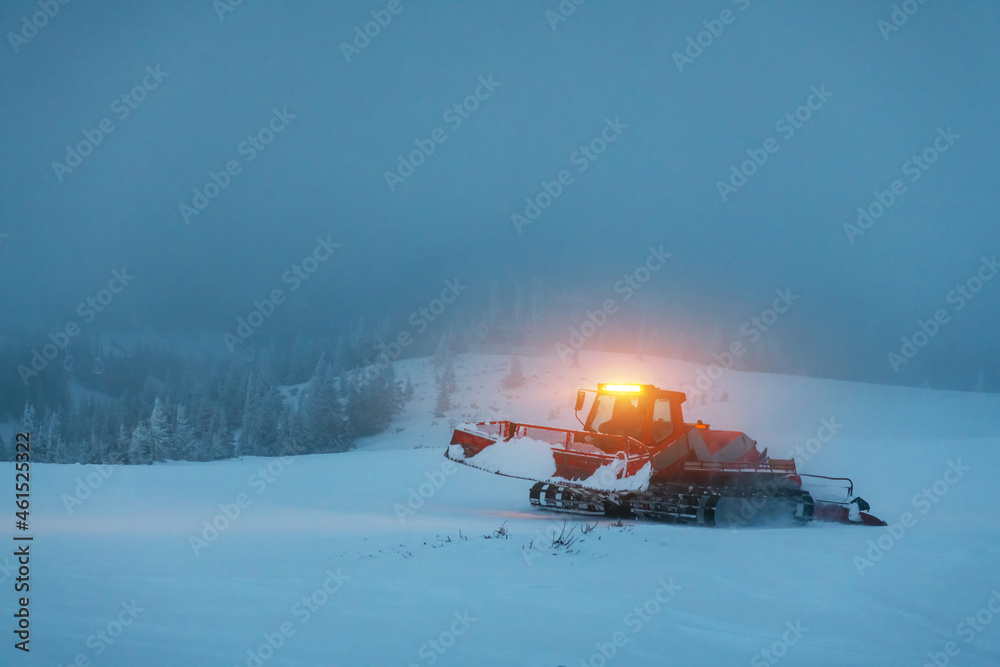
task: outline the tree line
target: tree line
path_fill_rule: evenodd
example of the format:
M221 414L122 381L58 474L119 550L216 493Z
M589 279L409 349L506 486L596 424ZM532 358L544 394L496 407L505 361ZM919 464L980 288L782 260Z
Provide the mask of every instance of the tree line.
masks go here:
M411 383L399 380L393 363L373 362L370 348L339 339L300 336L288 347L269 346L242 356L217 356L176 345L137 343L126 353L115 347L101 355L100 374L53 369L44 383L20 405L19 429L31 433L32 459L39 462L148 464L166 460L211 461L243 456L278 456L349 451L357 437L381 433L412 395ZM13 438L0 438L0 460L13 460ZM11 417L10 397L6 397L7 419Z

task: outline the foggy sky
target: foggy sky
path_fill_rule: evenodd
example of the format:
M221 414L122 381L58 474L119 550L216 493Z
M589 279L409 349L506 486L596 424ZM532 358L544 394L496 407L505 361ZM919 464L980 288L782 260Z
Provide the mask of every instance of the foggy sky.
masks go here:
M893 2L584 3L552 29L559 2L399 2L393 15L385 2L266 2L246 0L221 15L213 2L69 2L25 41L14 38L40 5L22 0L0 6L3 129L0 144L0 259L2 325L50 331L76 320L87 330L226 331L277 288L286 296L267 326L292 330L392 312L403 317L439 296L449 278L468 285L458 304L468 311L488 303L491 281L507 287L541 278L549 295L568 289L585 294L581 312L615 295L614 285L661 245L672 258L643 285L643 303L659 317L738 341L740 326L773 304L775 289L789 289L800 298L776 325L783 342L811 373L905 383L927 375L970 377L978 367L1000 374L1000 280L989 282L960 309L949 295L1000 250L997 211L1000 6L990 2L925 3L884 39ZM886 356L943 308L949 318L912 362L893 374ZM511 219L566 169L573 179L538 219L518 231ZM124 268L136 278L89 323L76 308ZM885 213L851 242L844 227L898 179L903 188ZM203 211L186 223L180 208L233 160L239 170ZM444 141L392 192L384 176L437 130ZM68 174L52 167L106 119L114 129ZM318 237L340 244L296 290L286 272L315 251ZM768 159L724 202L716 184L761 150ZM345 48L374 16L392 20L347 60ZM680 72L676 57L699 32L721 30ZM906 164L945 135L952 142L925 171ZM260 152L245 141L271 124L276 109L284 126ZM592 162L577 151L615 126L615 139ZM482 98L465 119L450 109L478 92ZM812 100L808 121L779 122ZM147 81L134 110L121 100Z

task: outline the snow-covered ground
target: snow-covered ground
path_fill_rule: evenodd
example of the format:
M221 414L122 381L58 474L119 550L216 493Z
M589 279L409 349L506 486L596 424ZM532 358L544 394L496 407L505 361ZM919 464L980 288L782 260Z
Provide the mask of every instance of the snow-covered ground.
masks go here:
M713 529L603 520L587 524L530 508L527 483L449 463L443 456L453 423L509 417L525 422L572 426L575 390L602 381L648 382L675 388L694 381L697 367L680 361L585 353L577 370L548 357L522 359L528 384L520 390L501 390L508 358L462 355L455 361L458 387L448 419L432 419L436 390L428 360L409 360L400 368L415 384L416 397L385 434L361 441L356 452L322 456L108 468L32 465L31 656L13 649L15 559L10 541L0 557L1 664L64 665L628 665L1000 665L1000 520L996 517L1000 468L1000 397L726 371L715 385L728 393L728 401L686 406L687 418L746 432L776 457L795 455L803 471L851 476L874 513L894 525L878 528L813 523L802 528ZM13 533L13 465L0 465L0 499L10 509L8 535ZM553 546L554 535L565 529L575 542Z

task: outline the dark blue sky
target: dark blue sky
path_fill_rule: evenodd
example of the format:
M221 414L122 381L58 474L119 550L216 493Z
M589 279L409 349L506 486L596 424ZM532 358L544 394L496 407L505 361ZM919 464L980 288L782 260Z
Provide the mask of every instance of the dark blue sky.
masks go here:
M293 329L360 316L405 315L436 297L446 279L458 276L469 285L462 302L469 311L487 304L492 281L505 288L539 278L552 296L572 288L598 306L620 277L645 261L648 247L662 245L673 256L645 290L646 308L674 327L721 332L722 344L740 337L739 326L772 304L775 288L790 288L802 297L773 332L809 372L905 382L928 376L971 376L980 366L999 373L1000 280L989 282L960 311L947 295L1000 249L996 214L1000 135L997 130L1000 7L993 2L926 3L886 38L878 22L891 20L891 2L585 3L553 30L547 15L559 2L424 2L362 3L244 1L220 19L213 2L70 2L35 31L23 27L40 5L20 0L0 7L3 127L0 152L0 272L3 324L45 331L59 328L124 265L137 277L91 325L102 328L223 332L275 288L290 288L282 276L328 236L341 245L277 311L269 325ZM886 357L942 307L950 319L913 362L894 375ZM558 198L519 234L510 219L565 169L573 176ZM227 186L187 225L179 209L232 160L237 164ZM900 193L880 218L851 243L844 228L897 179ZM385 177L420 141L435 151L391 192ZM724 202L718 187L744 160L764 152L768 159ZM392 20L347 62L342 45L373 19L371 12ZM86 133L102 140L69 174L53 167ZM260 152L245 141L271 124L275 109L293 116ZM905 163L950 130L952 139L925 171ZM675 55L710 28L719 33L694 58L679 71ZM576 151L601 136L609 118L617 128L614 140L592 161ZM445 112L464 101L472 112Z

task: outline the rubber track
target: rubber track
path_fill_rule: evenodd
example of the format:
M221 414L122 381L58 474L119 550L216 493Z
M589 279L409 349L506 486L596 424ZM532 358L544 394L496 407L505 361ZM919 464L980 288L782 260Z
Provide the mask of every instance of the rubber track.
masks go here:
M676 485L676 491L661 487L652 492L633 492L596 490L570 482L541 482L532 478L492 471L472 464L465 460L452 459L446 450L445 457L462 464L501 476L535 482L529 494L531 504L547 510L595 516L623 517L627 518L636 517L671 523L689 523L716 526L716 508L722 499L755 501L761 499L766 501L783 499L790 505L794 500L795 508L788 513L797 523L807 523L813 519L814 502L808 491L792 488L779 488L777 494L767 494L754 487Z
M549 510L589 515L624 516L672 523L716 525L718 504L725 500L725 506L730 507L730 501L739 501L740 507L745 513L726 515L726 521L732 525L745 525L760 517L778 517L804 524L812 520L814 502L808 493L799 489L780 488L771 493L762 492L759 488L714 486L699 487L680 485L675 490L660 488L654 491L612 493L538 481L529 492L531 505Z

